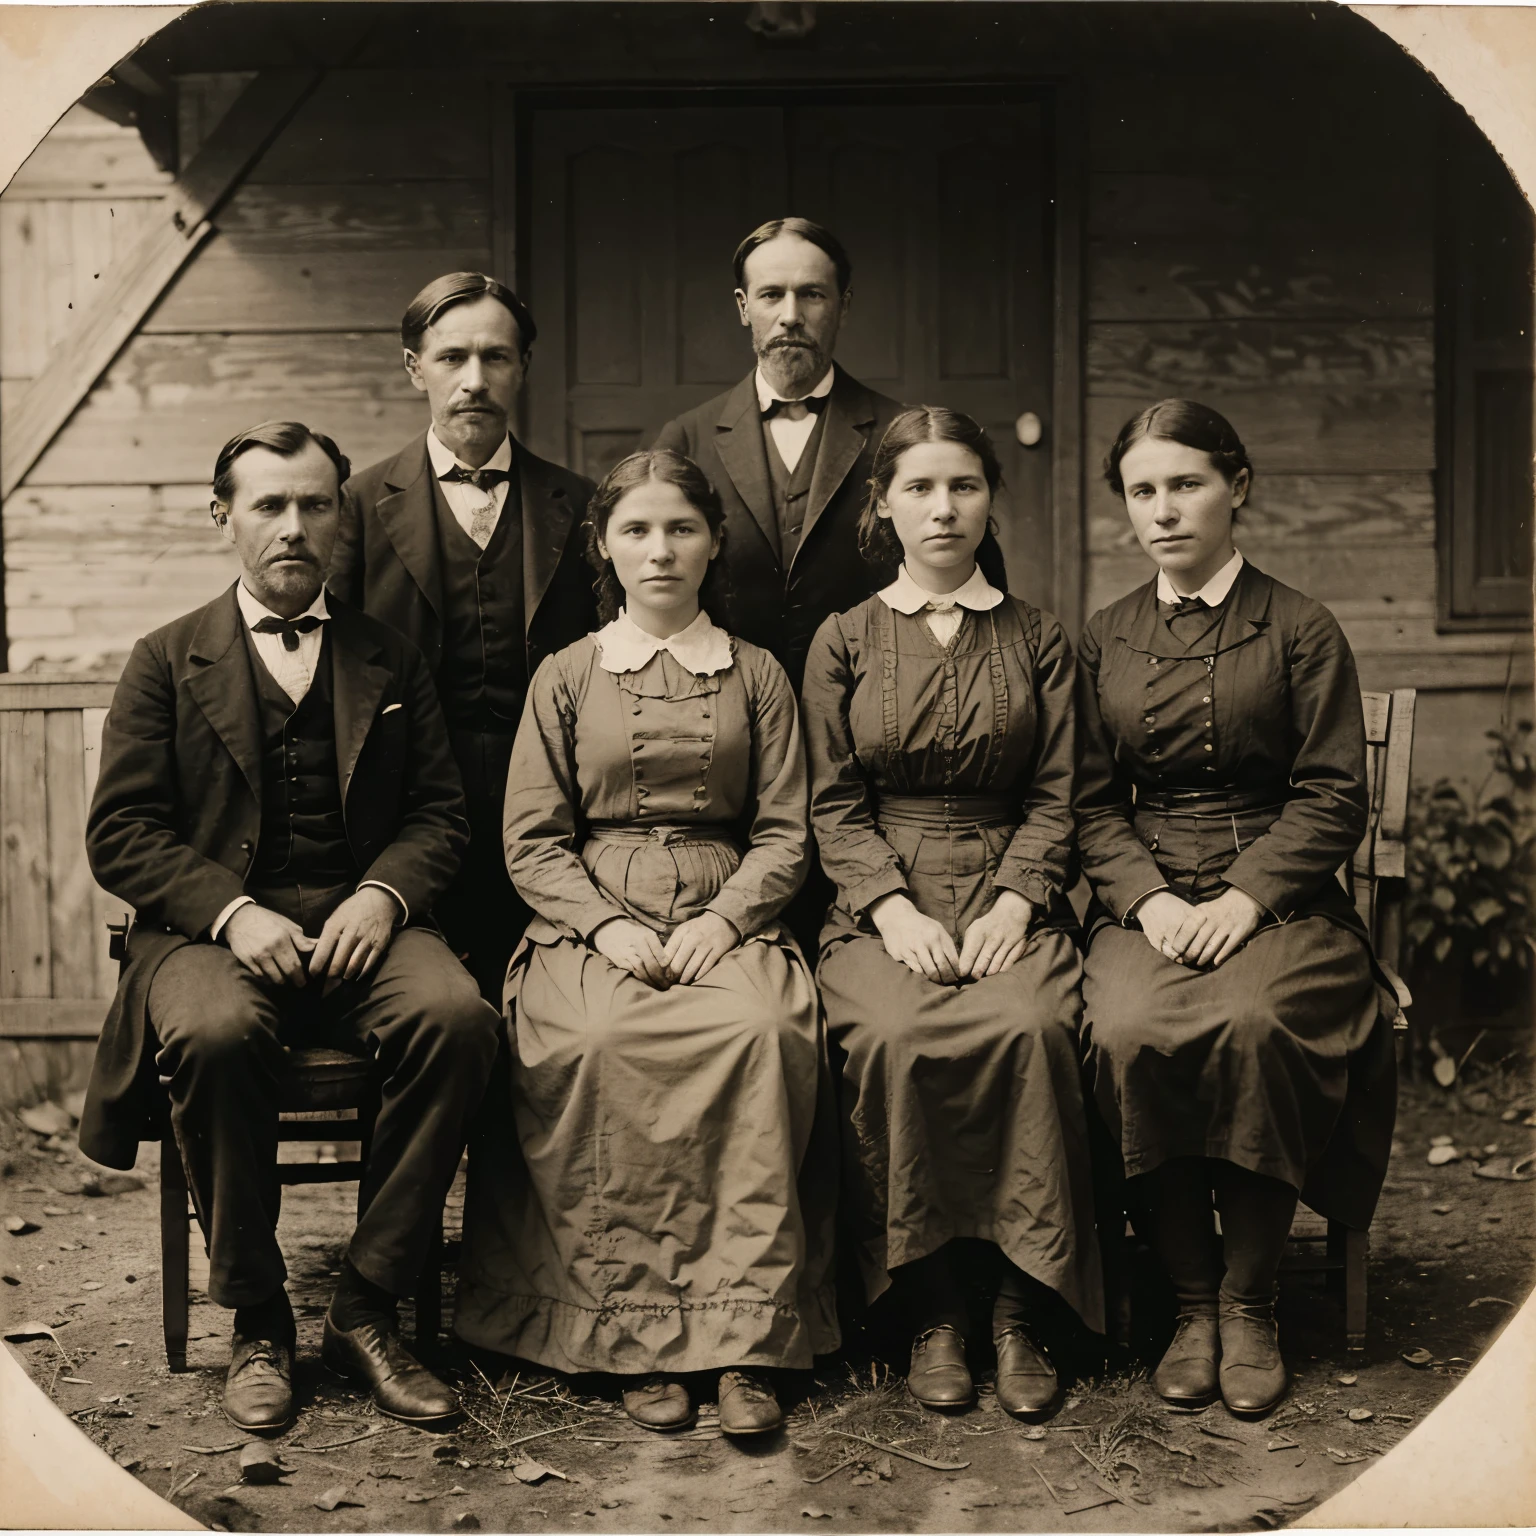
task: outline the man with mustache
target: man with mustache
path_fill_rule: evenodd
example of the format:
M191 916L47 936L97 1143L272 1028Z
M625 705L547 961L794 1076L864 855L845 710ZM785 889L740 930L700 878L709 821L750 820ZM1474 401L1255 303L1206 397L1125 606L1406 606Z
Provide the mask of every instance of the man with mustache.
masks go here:
M851 299L851 261L835 234L811 220L791 217L767 221L742 240L734 255L735 299L742 327L749 329L758 367L738 385L664 425L654 446L682 452L702 467L724 501L728 529L724 555L732 593L732 630L777 656L798 691L810 640L824 619L869 597L892 580L896 572L866 560L858 550L857 525L879 439L903 405L862 385L832 360ZM1006 591L1001 553L990 533L977 555L992 584Z
M345 489L342 530L330 571L330 589L401 631L421 648L437 684L464 786L471 836L460 874L438 906L438 921L488 999L499 1005L507 963L529 915L507 876L502 845L502 813L509 759L528 682L540 660L597 627L592 575L583 558L582 521L592 482L531 454L509 432L509 420L527 375L536 328L527 306L505 285L481 273L458 271L429 282L406 308L400 327L406 372L431 405L431 426L397 454L356 474Z
M296 422L269 422L235 436L217 457L212 517L240 556L240 580L220 597L136 643L103 728L100 771L85 838L94 878L136 911L119 986L98 1045L79 1135L82 1150L107 1166L131 1167L166 1100L209 1253L209 1299L235 1311L224 1411L244 1431L277 1432L292 1421L295 1327L278 1240L277 1096L288 1044L346 1045L372 1052L381 1077L381 1104L360 1190L359 1216L324 1325L323 1359L372 1390L379 1410L412 1423L440 1420L459 1411L457 1397L401 1345L395 1306L421 1272L497 1049L499 1020L431 924L431 909L451 880L468 835L460 787L432 680L417 649L395 632L323 592L348 463L331 440Z

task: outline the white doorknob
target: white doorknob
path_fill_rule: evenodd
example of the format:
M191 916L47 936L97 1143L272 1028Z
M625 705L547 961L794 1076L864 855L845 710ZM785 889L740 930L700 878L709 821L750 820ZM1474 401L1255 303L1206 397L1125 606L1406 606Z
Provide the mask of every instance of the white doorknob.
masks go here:
M1039 444L1043 435L1043 425L1040 417L1034 411L1025 411L1018 416L1014 425L1016 439L1022 447L1033 448Z

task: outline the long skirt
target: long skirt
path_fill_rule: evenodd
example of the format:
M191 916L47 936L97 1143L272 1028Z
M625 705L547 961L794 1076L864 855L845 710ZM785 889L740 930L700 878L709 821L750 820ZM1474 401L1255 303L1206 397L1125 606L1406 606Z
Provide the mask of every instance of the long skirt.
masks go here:
M1335 918L1312 914L1262 929L1215 971L1195 971L1163 957L1139 930L1105 924L1092 937L1084 969L1086 1060L1096 1107L1120 1147L1127 1177L1148 1173L1173 1157L1221 1158L1296 1187L1327 1216L1366 1226L1380 1186L1395 1108L1389 1024L1383 1014L1383 994L1364 939Z
M835 1194L835 1112L813 982L792 942L757 939L728 954L698 983L656 991L577 940L527 944L510 977L511 1113L489 1118L471 1159L456 1330L464 1340L564 1371L683 1372L744 1365L805 1367L839 1342L830 1272Z
M1103 1331L1103 1298L1077 1040L1080 970L1077 950L1066 933L1046 928L1032 937L1023 957L1006 973L957 986L932 983L889 956L879 938L862 935L827 945L818 972L830 1033L846 1055L841 1086L846 1224L856 1238L867 1298L872 1301L890 1285L890 1270L933 1253L954 1237L978 1238L995 1243L1013 1263L1063 1296L1091 1329Z

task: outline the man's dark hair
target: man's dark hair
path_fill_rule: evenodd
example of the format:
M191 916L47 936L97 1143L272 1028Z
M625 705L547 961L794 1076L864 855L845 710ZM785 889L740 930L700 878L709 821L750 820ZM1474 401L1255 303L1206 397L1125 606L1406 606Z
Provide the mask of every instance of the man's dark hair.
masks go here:
M736 288L746 290L745 262L753 251L781 235L788 234L804 240L825 252L834 263L838 293L847 292L851 281L851 261L841 242L825 227L811 220L795 217L768 220L754 230L738 246L732 259Z
M233 465L241 455L253 449L265 449L285 458L296 456L311 442L319 447L336 467L339 489L351 475L351 464L332 438L295 421L269 421L235 434L222 448L216 460L212 489L215 500L226 505L232 500L234 489Z
M447 309L488 296L501 303L512 315L517 326L520 352L526 356L536 337L537 329L531 312L512 290L497 280L483 273L466 271L445 274L429 282L410 302L402 318L400 332L403 346L413 352L419 351L425 332Z

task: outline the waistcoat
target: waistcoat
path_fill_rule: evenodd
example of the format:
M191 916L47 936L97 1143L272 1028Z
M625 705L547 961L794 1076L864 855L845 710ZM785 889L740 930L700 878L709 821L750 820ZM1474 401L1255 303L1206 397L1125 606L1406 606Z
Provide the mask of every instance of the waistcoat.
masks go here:
M518 474L514 464L506 498L491 540L483 552L458 523L435 476L433 485L444 592L443 651L438 678L438 690L449 726L467 730L514 732L520 718L528 680L523 601L522 516Z
M302 701L296 706L267 670L246 632L246 641L257 692L262 745L261 830L255 859L247 879L248 890L262 903L309 928L315 902L337 892L331 906L351 891L359 874L345 830L336 750L330 639L327 626L313 683Z
M793 471L786 466L766 421L760 424L768 467L778 535L781 566L787 569L792 562L802 535L816 462L824 435L826 413L824 409L819 415Z

